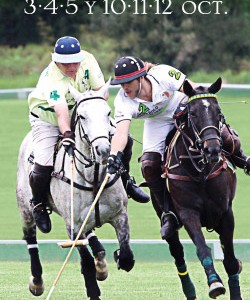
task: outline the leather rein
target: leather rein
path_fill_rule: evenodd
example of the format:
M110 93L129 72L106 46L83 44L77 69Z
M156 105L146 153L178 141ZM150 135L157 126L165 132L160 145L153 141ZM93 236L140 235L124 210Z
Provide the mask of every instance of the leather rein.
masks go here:
M79 129L80 138L83 143L86 142L89 148L91 155L88 157L76 148L74 150L74 154L73 159L75 168L80 177L91 186L87 186L74 182L73 185L76 188L80 190L89 191L93 191L93 197L94 199L104 179L104 175L102 180L98 181L99 177L99 172L100 164L96 160L95 154L92 146L93 142L99 139L103 138L111 140L111 136L100 136L96 137L92 140L90 140L83 127L80 121L81 118L84 118L76 112L81 103L90 100L96 99L100 99L106 101L103 97L90 97L82 100L78 102L73 111L71 119L71 130L74 132L78 123ZM66 177L64 168L66 151L63 156L62 165L60 171L58 172L53 171L51 176L61 180L70 185L71 183L70 178ZM79 169L78 165L81 165L85 168L94 167L93 181L88 180L81 170ZM99 203L98 201L95 207L96 227L100 227L101 225L99 207ZM105 185L105 189L110 187L117 181L120 176L121 175L117 174Z
M205 182L206 180L210 180L216 177L221 174L221 172L228 168L228 162L224 156L223 156L219 162L214 165L207 175L204 173L205 169L209 163L207 160L202 148L203 143L208 140L213 139L218 139L221 143L220 133L221 135L221 128L225 121L223 115L220 123L219 128L213 125L207 126L198 131L193 120L189 110L189 106L187 104L187 108L188 114L187 121L180 124L177 123L177 119L175 119L175 126L177 131L168 148L166 157L165 172L163 175L164 178L174 179L175 180L186 181ZM198 172L199 176L194 176L184 167L182 163L182 159L189 159L193 167ZM182 139L183 144L187 155L177 155L177 149L176 144L178 139ZM188 103L193 100L197 99L212 98L216 98L215 94L199 94L189 98ZM168 172L175 168L176 168L181 167L187 175L182 175L170 173ZM195 138L194 140L184 131L188 121L188 127L191 128ZM203 138L201 137L204 132L209 129L214 129L217 134L210 134ZM170 161L173 154L177 163L174 165L170 166Z

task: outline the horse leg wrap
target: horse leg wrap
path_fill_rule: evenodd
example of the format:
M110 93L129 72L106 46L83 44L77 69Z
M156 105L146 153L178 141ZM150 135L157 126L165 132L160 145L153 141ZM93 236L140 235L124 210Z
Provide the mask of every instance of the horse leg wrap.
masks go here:
M230 275L228 281L229 288L230 292L230 300L242 300L241 295L241 293L239 281L239 274L233 274L235 275Z
M94 299L96 296L96 298L100 296L101 294L100 290L97 283L96 276L96 272L94 260L86 246L79 246L78 249L81 259L81 273L83 274L85 281L85 285L88 298L89 297Z
M87 238L89 242L89 246L91 247L92 252L95 257L97 256L98 252L105 252L105 250L103 246L98 239L96 235L92 232L91 232L87 234L86 233L86 238Z
M208 282L209 287L213 282L221 282L222 284L222 281L219 276L216 272L214 268L213 262L211 257L207 257L202 260L202 265L204 268L207 276Z
M122 269L128 272L134 267L135 260L134 259L133 253L130 248L126 249L117 249L114 253L114 259L117 264L118 271L120 269Z
M187 268L186 264L185 264L181 266L177 266L178 274L181 281L183 291L187 299L191 300L192 299L196 299L196 293L194 285L191 280L189 274L187 270Z
M36 278L38 280L40 280L42 275L42 267L39 256L39 251L37 245L36 247L28 249L30 255L31 267L31 272L32 276ZM32 246L34 246L33 244Z

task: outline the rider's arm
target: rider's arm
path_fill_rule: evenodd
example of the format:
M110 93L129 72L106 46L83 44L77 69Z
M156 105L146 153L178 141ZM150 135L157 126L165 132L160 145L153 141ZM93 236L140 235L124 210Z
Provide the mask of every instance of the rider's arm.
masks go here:
M59 129L62 134L66 131L70 131L70 120L68 108L67 103L61 103L54 106L54 109L57 115L58 121L58 123Z
M116 154L120 151L121 153L125 148L127 143L130 125L130 120L123 120L119 122L118 122L116 126L116 130L111 142L111 154Z

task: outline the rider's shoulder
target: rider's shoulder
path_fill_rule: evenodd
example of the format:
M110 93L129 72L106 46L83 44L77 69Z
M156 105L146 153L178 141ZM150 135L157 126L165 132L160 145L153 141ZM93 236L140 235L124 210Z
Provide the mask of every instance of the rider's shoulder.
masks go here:
M85 50L81 50L82 54L83 52L84 57L83 62L82 60L81 65L88 64L94 63L92 62L97 60L96 59L95 56L91 53Z
M158 64L151 68L148 72L148 74L154 75L159 74L166 74L166 72L168 72L172 70L177 70L177 69L169 65L165 64Z

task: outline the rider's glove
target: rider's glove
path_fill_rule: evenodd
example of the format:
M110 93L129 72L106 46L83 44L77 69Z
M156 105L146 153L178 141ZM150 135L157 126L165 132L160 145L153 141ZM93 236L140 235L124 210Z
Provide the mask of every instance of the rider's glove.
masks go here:
M185 101L181 101L175 111L173 117L175 119L179 118L184 115L184 114L186 111L187 106L187 102Z
M74 151L75 147L75 133L72 131L65 131L63 135L62 143L64 147L66 152L67 152L69 156L73 156Z
M121 160L123 156L123 153L119 151L117 154L118 155L112 154L110 155L108 159L108 165L107 163L108 173L110 174L114 174L121 170L123 166L122 164L122 160Z

